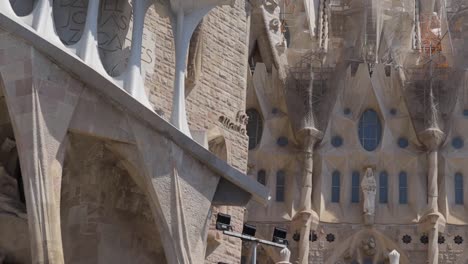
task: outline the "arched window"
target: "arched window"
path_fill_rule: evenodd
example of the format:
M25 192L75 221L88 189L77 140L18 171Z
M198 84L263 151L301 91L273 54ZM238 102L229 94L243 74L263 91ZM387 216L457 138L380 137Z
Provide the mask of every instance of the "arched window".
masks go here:
M464 204L464 196L463 189L464 191L463 184L463 175L460 173L456 173L455 176L454 180L455 182L455 204L460 204L460 205Z
M285 185L285 178L286 174L284 170L280 170L277 172L276 179L276 201L278 202L282 202L284 201Z
M332 179L331 194L332 194L331 198L331 202L334 203L339 203L340 199L340 172L336 170L332 173Z
M408 202L408 192L407 177L407 173L403 171L399 173L399 203L402 204L407 204Z
M379 178L379 202L382 203L388 203L388 175L386 171L384 171L380 173Z
M377 112L372 109L368 109L363 112L359 121L359 138L360 142L364 149L368 151L372 151L376 149L380 143L382 128L380 120L378 116Z
M360 175L358 171L353 171L352 174L352 183L351 198L351 202L354 203L359 203L360 199Z
M263 170L259 170L257 174L257 181L263 185L266 185L266 171L262 169Z
M249 150L251 150L257 147L257 146L260 142L262 134L263 128L263 122L259 112L255 109L251 108L246 111L247 116L248 114L247 134L249 138Z

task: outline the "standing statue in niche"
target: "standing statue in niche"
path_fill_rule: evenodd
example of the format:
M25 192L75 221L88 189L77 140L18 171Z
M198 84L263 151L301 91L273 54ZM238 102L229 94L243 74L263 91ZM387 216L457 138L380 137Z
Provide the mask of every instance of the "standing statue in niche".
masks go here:
M365 175L361 183L361 188L363 193L364 199L363 208L364 218L364 222L366 225L370 225L374 223L375 210L375 206L376 186L377 188L376 182L372 168L367 168Z

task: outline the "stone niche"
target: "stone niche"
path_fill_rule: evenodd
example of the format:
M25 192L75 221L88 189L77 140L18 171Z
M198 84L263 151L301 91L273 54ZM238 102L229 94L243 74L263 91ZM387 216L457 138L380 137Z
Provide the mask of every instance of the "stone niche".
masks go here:
M158 230L152 215L150 207L145 194L135 183L118 158L109 150L105 146L104 142L88 137L71 134L65 158L61 200L61 221L65 263L101 263L142 263L167 263Z
M27 217L22 178L21 173L16 144L4 97L0 97L0 263L31 263L30 256L29 238Z

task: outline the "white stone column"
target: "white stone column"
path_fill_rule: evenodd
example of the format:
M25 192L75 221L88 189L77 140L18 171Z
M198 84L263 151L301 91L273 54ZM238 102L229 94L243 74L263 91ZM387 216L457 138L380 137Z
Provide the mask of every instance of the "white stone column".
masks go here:
M32 13L33 17L32 22L32 26L37 32L37 34L51 42L55 44L62 44L55 30L53 18L53 0L38 0L34 8Z
M185 100L185 77L187 69L187 63L186 63L190 41L192 35L197 26L205 15L215 6L211 5L194 10L186 15L181 7L175 14L176 18L175 26L176 25L175 37L176 53L175 78L174 84L173 105L171 119L171 123L177 128L189 137L191 137L187 119Z
M89 0L86 21L82 36L80 40L77 44L77 54L83 61L85 63L101 74L107 77L107 73L104 68L99 54L98 45L98 18L99 14L100 0Z
M141 103L151 109L152 109L151 105L146 94L144 86L144 77L142 74L141 59L142 43L143 37L144 21L147 10L149 4L147 0L133 0L133 22L132 37L131 52L127 71L124 82L124 89L136 99Z

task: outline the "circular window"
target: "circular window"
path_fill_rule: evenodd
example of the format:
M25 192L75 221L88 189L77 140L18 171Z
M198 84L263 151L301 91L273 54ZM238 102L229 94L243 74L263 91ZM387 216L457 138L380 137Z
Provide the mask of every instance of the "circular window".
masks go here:
M456 137L452 139L452 145L455 149L459 149L463 148L464 144L464 142L462 138L460 137Z
M397 114L397 110L395 108L391 108L390 110L390 114L393 116L395 116Z
M400 137L398 140L398 144L400 148L404 148L408 147L409 143L407 139L403 137Z
M466 116L468 116L468 109L464 109L463 111L463 115Z
M334 136L331 141L331 143L334 147L338 147L342 146L343 142L343 139L339 136Z
M350 115L351 113L351 109L349 108L345 108L343 111L344 114L346 115Z
M372 109L368 109L362 113L361 117L359 121L358 133L360 142L364 149L368 151L372 151L376 149L380 143L382 130L382 126L379 118L377 112Z
M281 147L283 147L287 146L289 142L288 143L288 138L283 136L282 136L278 138L277 141L277 145Z
M257 147L260 142L263 130L263 121L261 117L259 112L255 109L247 109L246 113L248 117L247 132L247 134L249 138L249 150L251 150Z

